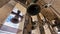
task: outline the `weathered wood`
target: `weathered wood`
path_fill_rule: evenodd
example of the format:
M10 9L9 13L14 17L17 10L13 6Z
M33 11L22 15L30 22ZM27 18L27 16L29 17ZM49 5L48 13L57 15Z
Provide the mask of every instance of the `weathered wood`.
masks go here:
M50 20L54 20L52 19L56 18L56 16L52 11L50 8L44 8L43 5L46 4L42 1L40 1L36 4L39 4L42 9L41 8L41 13L42 13L44 17L48 18ZM50 16L51 16L51 17L50 18Z
M4 5L8 3L10 0L0 0L0 8Z
M1 8L0 9L0 24L3 24L4 21L10 13L16 4L16 2L15 1L11 1L5 5Z

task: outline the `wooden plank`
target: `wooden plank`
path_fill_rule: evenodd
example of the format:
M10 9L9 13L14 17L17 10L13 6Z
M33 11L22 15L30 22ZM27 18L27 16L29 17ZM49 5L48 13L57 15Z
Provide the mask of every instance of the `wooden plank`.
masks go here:
M18 30L17 34L23 34L23 31L25 20L26 8L24 6L19 3L18 3L14 6L19 10L20 10L23 15L24 15L23 18L22 23L21 21L18 29L23 30L21 31Z
M22 5L18 3L17 3L15 7L19 9L22 13L24 16L26 13L26 8Z
M37 26L36 29L35 29L31 31L32 33L30 34L40 34L39 26Z
M3 24L4 21L10 13L11 11L14 7L16 3L15 1L11 1L5 5L1 8L0 9L0 24Z
M30 17L32 17L32 21L35 22L36 21L35 27L36 25L35 30L34 28L31 32L33 33L30 34L40 34L40 32L39 25L40 25L38 21L37 15L33 16Z
M8 3L10 0L5 0L7 1L3 0L0 0L0 8L4 5Z

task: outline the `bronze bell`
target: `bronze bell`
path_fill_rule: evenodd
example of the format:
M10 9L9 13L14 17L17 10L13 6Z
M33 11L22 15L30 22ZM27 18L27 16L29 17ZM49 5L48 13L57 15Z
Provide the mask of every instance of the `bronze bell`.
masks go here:
M41 9L39 5L37 4L30 4L32 5L28 6L27 11L28 14L32 16L37 15L40 11Z

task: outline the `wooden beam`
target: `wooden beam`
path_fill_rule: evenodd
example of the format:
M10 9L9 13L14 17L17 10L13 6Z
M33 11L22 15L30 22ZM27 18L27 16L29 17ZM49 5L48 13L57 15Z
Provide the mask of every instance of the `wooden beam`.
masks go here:
M4 21L10 13L12 9L13 9L16 4L16 2L15 1L11 1L5 5L1 8L0 9L0 24L3 24Z
M4 5L8 3L10 0L5 0L7 1L3 0L0 0L0 8Z

